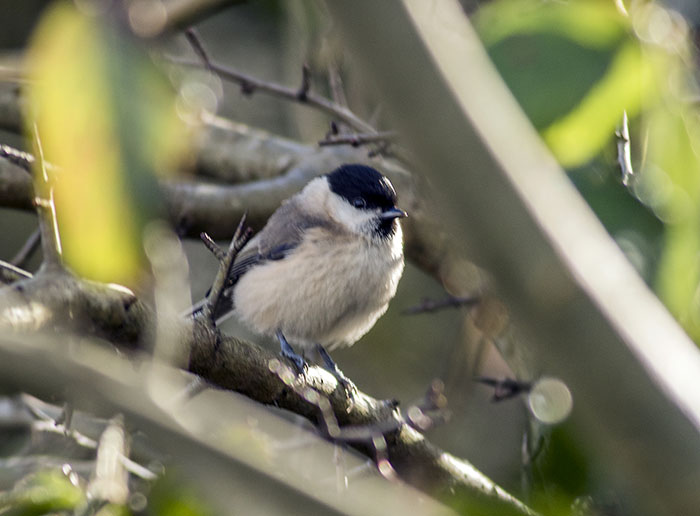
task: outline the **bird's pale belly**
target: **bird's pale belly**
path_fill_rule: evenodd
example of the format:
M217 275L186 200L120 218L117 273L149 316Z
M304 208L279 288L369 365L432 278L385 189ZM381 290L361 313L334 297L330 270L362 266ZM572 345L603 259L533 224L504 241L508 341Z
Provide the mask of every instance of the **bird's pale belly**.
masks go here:
M306 265L302 270L292 267L284 260L263 264L247 272L235 287L234 294L235 313L242 322L258 333L272 335L280 329L291 343L305 347L321 344L329 349L342 345L350 345L367 332L387 309L388 303L395 293L403 267L403 258L399 255L390 256L384 251L377 250L374 256L372 250L354 245L335 248L334 253L349 254L353 258L344 260L326 254L314 255L303 245L294 252L307 253L302 262ZM346 263L344 270L339 270L337 263ZM337 264L332 269L330 263ZM279 277L285 277L281 283Z

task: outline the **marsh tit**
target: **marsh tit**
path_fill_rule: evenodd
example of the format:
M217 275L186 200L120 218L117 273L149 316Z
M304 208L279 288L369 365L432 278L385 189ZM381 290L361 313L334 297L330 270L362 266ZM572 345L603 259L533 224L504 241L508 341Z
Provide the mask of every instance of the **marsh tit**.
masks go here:
M348 164L312 180L298 193L284 202L272 215L262 230L247 243L236 257L229 283L233 285L225 293L215 316L219 321L232 314L256 333L277 337L281 344L282 354L293 361L300 371L305 367L305 360L295 353L289 342L303 351L317 350L328 369L341 379L345 379L326 351L351 345L368 332L387 308L396 291L404 266L402 229L398 221L407 214L396 206L396 193L390 181L376 170L366 165Z

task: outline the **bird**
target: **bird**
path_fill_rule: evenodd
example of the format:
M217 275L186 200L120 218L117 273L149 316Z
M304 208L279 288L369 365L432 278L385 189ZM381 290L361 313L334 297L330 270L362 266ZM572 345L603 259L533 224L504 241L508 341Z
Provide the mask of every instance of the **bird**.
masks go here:
M327 352L352 345L371 329L380 316L384 314L395 293L404 268L403 237L399 220L408 214L397 206L397 195L390 180L374 168L360 164L345 164L328 173L314 178L299 192L282 203L259 232L247 242L235 258L226 289L214 315L219 322L231 314L255 333L279 339L282 355L292 361L300 373L307 367L304 356L297 354L294 347L305 352L315 350L322 359L325 367L346 385L348 381Z

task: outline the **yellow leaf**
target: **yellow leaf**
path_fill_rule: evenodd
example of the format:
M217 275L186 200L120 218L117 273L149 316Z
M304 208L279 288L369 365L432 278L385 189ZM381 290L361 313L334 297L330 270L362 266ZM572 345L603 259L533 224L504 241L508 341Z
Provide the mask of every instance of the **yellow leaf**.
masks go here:
M36 121L46 160L59 167L50 174L48 187L53 189L65 261L78 274L91 279L133 285L140 276L143 260L141 237L143 225L158 212L159 192L154 172L175 165L185 147L185 131L175 112L175 96L139 49L101 18L84 15L68 3L60 2L50 8L39 24L30 47L29 62L33 77L29 90L30 104L35 111L27 122L31 124Z

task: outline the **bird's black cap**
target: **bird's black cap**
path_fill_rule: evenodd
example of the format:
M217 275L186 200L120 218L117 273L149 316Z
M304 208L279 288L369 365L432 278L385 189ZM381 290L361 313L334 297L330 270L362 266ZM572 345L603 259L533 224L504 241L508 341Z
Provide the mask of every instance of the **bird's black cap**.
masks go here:
M371 167L358 164L347 164L341 166L327 175L330 188L334 193L344 198L352 204L358 199L363 199L367 208L372 209L380 208L384 210L390 209L396 205L396 193L390 181L378 171Z

